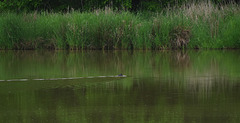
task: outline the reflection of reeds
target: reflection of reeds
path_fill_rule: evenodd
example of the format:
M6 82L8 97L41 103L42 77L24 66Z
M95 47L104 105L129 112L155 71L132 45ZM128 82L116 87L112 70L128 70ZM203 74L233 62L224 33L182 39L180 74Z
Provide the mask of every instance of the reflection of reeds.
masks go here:
M27 14L1 13L0 24L0 49L36 49L40 48L59 49L164 49L173 47L178 48L185 46L188 48L239 48L240 44L239 40L240 34L240 25L238 21L240 19L238 6L233 3L227 6L217 6L209 2L201 2L199 3L194 3L186 4L180 7L168 8L159 13L141 13L135 14L125 11L118 12L114 11L110 8L106 8L103 10L96 10L93 12L84 12L82 13L74 11L65 14L41 12L41 14L36 12Z
M186 80L186 85L187 91L191 93L200 98L210 98L214 91L217 91L227 87L228 88L232 88L232 86L233 86L231 82L234 81L229 78L230 77L222 76L218 76L211 75L207 76L199 76L187 78L185 78Z
M181 52L174 52L171 54L170 65L172 69L173 67L173 70L179 70L183 71L185 69L189 68L191 63L190 62L190 58L187 52L179 51Z

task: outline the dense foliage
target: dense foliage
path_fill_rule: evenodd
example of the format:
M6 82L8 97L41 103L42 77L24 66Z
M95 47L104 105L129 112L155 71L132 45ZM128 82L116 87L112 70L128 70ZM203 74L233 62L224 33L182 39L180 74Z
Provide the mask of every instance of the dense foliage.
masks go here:
M13 12L5 12L0 15L0 49L39 49L43 48L56 49L157 49L180 48L240 48L240 11L238 6L233 4L227 6L223 6L220 8L211 3L204 3L192 4L188 6L183 6L179 8L174 8L174 10L165 9L164 12L159 13L143 12L138 12L134 14L128 11L115 11L109 8L103 10L99 9L92 12L84 12L72 11L64 14L60 13L45 12L37 13L21 13L17 14Z
M139 10L149 10L153 11L160 10L165 7L172 6L178 6L184 3L187 3L193 0L3 0L3 1L0 2L0 10L3 11L8 10L20 12L21 11L36 11L34 10L43 11L47 11L45 10L52 11L67 11L70 9L72 9L84 11L88 11L94 9L104 8L104 7L108 6L115 9L121 9L134 11ZM224 3L228 3L225 1L230 1L228 0L211 0L212 2L221 4ZM194 0L195 1L196 2L201 1L203 0Z

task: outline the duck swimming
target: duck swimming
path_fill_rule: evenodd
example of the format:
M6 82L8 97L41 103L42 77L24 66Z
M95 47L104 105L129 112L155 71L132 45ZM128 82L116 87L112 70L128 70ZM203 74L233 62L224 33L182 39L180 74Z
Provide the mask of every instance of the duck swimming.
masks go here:
M123 77L123 74L122 73L117 76L119 77Z

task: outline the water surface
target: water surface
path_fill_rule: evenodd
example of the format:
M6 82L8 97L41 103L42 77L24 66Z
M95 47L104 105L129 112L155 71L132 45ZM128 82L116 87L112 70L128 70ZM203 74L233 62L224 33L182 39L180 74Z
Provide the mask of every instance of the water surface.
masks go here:
M149 122L174 123L193 123L197 122L210 123L236 123L240 122L240 51L236 50L231 51L161 51L156 52L146 51L111 51L107 52L99 51L75 51L71 52L65 51L0 51L0 122L55 122L82 123L86 122L107 123L120 123L124 122L143 123ZM98 78L95 76L104 76L119 75L121 72L129 77L123 78L106 77ZM70 78L73 77L86 77L84 78L66 80L53 78ZM43 79L45 80L39 81L33 79Z

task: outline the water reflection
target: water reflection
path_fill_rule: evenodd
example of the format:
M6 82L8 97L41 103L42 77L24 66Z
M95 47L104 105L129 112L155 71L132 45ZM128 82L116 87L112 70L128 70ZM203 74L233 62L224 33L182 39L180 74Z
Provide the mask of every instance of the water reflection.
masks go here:
M173 51L175 52L170 52L172 53L168 55L170 55L170 61L169 59L170 63L171 69L183 71L184 69L188 69L189 68L191 63L190 58L187 51Z
M181 52L175 51L153 52L136 51L131 53L123 51L105 52L100 51L90 52L66 52L62 51L58 52L47 51L13 52L0 51L0 79L31 78L46 78L63 77L86 76L115 75L122 73L129 75L129 77L121 79L110 79L62 80L43 81L9 82L0 82L0 121L3 122L100 122L182 122L219 122L240 122L240 82L239 76L240 70L238 65L240 61L239 51L189 51Z

